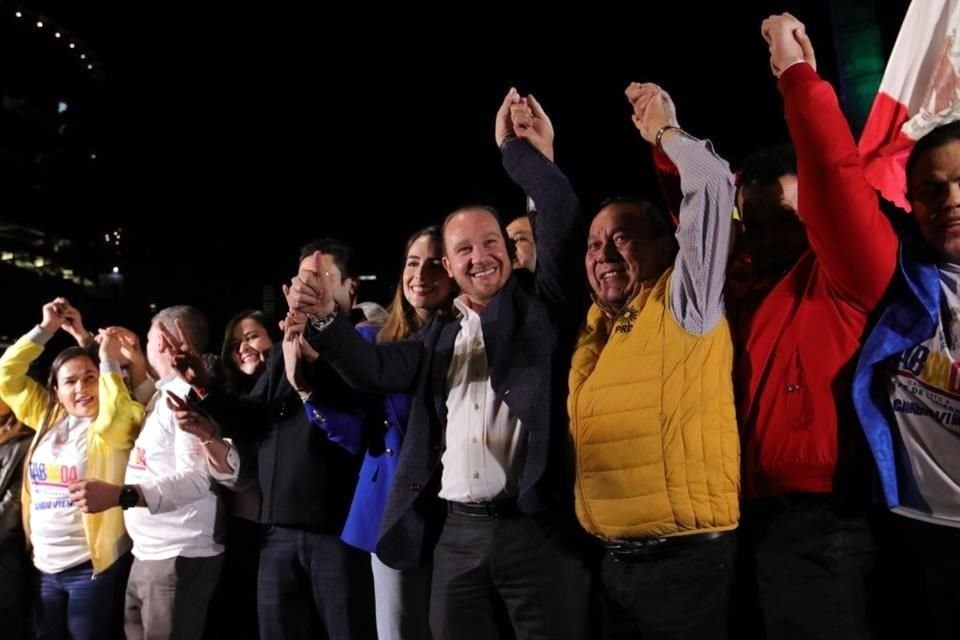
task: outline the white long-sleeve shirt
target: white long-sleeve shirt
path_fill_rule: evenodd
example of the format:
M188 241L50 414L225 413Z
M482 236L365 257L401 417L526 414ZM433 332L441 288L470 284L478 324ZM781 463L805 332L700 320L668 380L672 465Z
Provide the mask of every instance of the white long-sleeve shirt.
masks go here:
M453 302L462 315L460 330L455 340L454 353L447 375L448 389L447 408L446 447L442 457L442 470L440 497L449 501L466 503L490 501L517 495L524 455L522 424L506 404L497 398L492 387L479 315L458 299Z
M127 465L126 484L139 485L148 508L130 508L124 514L126 527L133 542L133 555L140 560L158 560L176 557L209 557L222 553L224 547L215 540L219 498L214 489L214 482L230 483L236 480L240 469L234 469L232 474L224 476L208 466L207 458L199 439L179 428L166 402L166 391L184 398L189 391L189 385L179 377L170 377L156 383L156 390L147 404L144 426L136 441ZM138 396L145 392L142 385L137 391Z

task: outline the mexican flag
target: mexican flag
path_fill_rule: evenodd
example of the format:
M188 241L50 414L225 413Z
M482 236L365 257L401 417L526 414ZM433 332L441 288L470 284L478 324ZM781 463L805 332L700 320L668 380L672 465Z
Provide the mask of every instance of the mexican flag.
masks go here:
M907 211L905 164L915 141L937 126L960 118L960 0L913 0L906 15L859 142L859 149L867 179L884 197Z

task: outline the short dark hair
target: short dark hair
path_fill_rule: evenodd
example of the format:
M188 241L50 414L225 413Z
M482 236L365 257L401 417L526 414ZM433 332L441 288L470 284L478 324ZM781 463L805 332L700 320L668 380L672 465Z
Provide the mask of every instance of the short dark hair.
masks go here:
M332 256L334 262L340 271L342 279L351 278L356 278L357 275L354 263L354 251L349 245L333 238L321 238L313 241L302 247L300 251L299 262L319 251L320 253Z
M948 144L955 141L960 141L960 121L954 121L937 127L918 140L909 154L906 166L906 177L908 191L912 174L921 156L928 152Z
M740 185L759 184L769 184L775 182L781 177L789 175L797 175L797 166L795 150L790 142L765 148L752 152L744 161L739 178Z
M671 220L664 211L651 202L637 197L619 195L609 197L603 200L597 209L597 213L612 205L625 205L636 208L641 215L650 222L650 229L654 238L675 233L675 228Z

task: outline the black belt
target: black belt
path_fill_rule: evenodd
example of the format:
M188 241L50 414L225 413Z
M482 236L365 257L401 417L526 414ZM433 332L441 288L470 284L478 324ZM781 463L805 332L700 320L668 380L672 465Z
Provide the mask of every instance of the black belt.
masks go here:
M730 535L733 531L720 531L655 538L623 540L604 540L605 551L618 561L641 561L659 558L673 554L683 550L720 539Z
M457 514L471 517L487 519L509 518L518 516L521 513L517 505L515 500L500 500L498 501L471 503L464 503L449 501L447 503L447 509L449 513Z
M826 493L792 493L749 500L744 503L744 510L749 512L762 514L789 511L803 510L822 506L841 507L843 502L834 494Z

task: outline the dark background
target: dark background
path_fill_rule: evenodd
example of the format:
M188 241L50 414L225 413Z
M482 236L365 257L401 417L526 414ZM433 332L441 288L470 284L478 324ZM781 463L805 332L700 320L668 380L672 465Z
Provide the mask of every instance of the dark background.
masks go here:
M523 211L523 195L505 178L493 140L493 115L510 85L535 94L555 122L557 163L570 175L589 208L612 193L659 198L647 148L633 127L622 91L630 80L659 82L674 96L682 127L710 140L735 168L750 150L787 139L781 105L758 27L769 13L790 10L808 25L823 76L832 81L846 101L850 79L843 77L839 54L857 57L839 23L853 9L877 30L883 57L888 54L907 6L907 0L825 0L704 3L678 0L632 10L558 11L523 5L429 9L356 5L322 9L284 3L198 5L154 3L147 7L78 1L0 3L0 234L1 336L16 337L40 319L40 304L60 292L74 299L92 327L123 322L144 333L152 310L171 304L191 303L210 313L215 342L227 317L242 308L264 306L283 313L277 285L294 274L298 247L317 236L334 235L355 245L362 271L380 278L362 286L361 298L385 302L397 277L405 237L465 202L494 203L508 218ZM13 267L22 256L30 264L47 255L43 268ZM80 286L63 278L62 268L89 280Z

